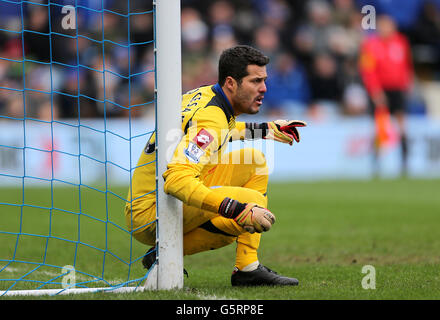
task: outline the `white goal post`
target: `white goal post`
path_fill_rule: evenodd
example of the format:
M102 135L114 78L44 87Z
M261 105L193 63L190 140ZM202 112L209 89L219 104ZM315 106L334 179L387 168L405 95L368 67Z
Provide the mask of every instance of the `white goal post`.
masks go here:
M177 133L181 133L181 117L180 110L182 89L181 78L181 17L180 0L155 0L156 19L155 23L156 37L156 103L157 165L156 169L157 177L157 205L156 210L158 221L157 255L158 259L157 268L157 289L164 290L183 287L183 228L182 203L177 199L164 193L163 188L164 182L162 175L166 170L167 164L172 153L171 149ZM147 279L154 289L154 279ZM151 276L156 274L152 271Z

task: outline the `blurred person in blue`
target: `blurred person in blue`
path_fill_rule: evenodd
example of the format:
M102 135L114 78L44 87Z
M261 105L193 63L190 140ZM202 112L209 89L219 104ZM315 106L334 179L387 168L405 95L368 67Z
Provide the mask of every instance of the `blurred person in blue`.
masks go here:
M333 34L340 32L340 26L336 25L333 20L333 13L332 8L329 2L322 0L311 0L313 1L308 1L305 7L305 19L298 25L291 38L292 42L292 46L297 57L301 61L306 65L308 70L313 69L314 58L316 54L325 51L331 51L332 47L330 41L333 37Z
M274 68L270 70L271 77L268 78L266 83L268 90L265 95L266 105L268 109L267 112L269 116L303 116L306 110L310 97L310 90L306 73L302 66L290 52L282 52L277 58L274 64Z
M271 25L262 25L255 31L254 36L254 42L255 42L254 46L265 52L270 59L274 60L279 53L280 53L281 47L280 35L278 29Z

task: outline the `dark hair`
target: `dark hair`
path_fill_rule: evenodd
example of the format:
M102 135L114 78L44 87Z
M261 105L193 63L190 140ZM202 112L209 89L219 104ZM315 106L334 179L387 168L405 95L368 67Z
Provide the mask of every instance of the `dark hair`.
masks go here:
M226 78L230 76L240 83L241 83L242 78L248 75L247 68L248 65L253 65L264 66L269 63L269 58L262 53L258 50L252 47L245 45L240 45L224 50L222 53L219 60L218 71L218 81L220 85L224 85Z

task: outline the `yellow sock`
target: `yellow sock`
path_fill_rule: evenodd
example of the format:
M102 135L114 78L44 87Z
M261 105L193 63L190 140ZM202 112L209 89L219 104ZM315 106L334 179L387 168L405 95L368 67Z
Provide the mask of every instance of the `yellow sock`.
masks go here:
M240 270L244 269L248 266L254 263L258 262L258 258L257 251L256 249L248 246L248 245L241 243L237 242L236 258L235 267L236 267Z

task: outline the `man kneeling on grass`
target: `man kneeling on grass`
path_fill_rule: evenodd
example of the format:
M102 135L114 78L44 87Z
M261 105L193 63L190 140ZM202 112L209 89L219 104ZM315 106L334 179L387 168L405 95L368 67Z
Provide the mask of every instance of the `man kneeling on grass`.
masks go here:
M236 117L241 114L255 114L259 112L266 90L265 82L267 77L266 69L269 59L259 51L249 46L237 46L226 50L221 55L218 68L219 72L217 84L200 87L184 94L182 101L182 129L184 134L163 176L165 192L183 201L184 255L189 255L226 246L234 242L237 243L235 267L231 277L232 286L287 285L298 285L298 279L282 276L260 264L257 253L262 232L269 231L276 217L267 208L268 169L264 154L253 148L239 150L223 154L229 141L249 139L270 139L292 145L294 141L299 142L299 134L297 128L307 125L302 121L279 120L261 123L237 122ZM128 202L125 209L127 224L135 239L147 245L153 246L147 253L143 260L144 267L149 269L155 261L156 223L156 194L155 133L150 138L137 164L128 198L133 200Z

